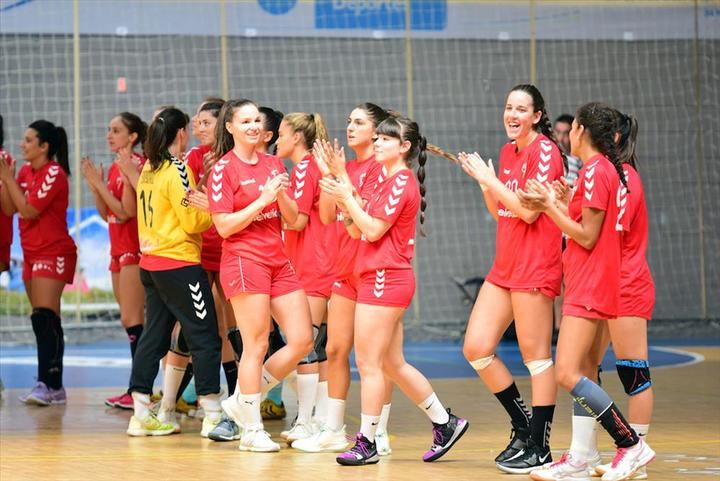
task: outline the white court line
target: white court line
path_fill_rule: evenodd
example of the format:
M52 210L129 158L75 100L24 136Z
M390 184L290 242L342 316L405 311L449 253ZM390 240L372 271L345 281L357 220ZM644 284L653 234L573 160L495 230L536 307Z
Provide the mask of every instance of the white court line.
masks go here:
M62 364L66 367L89 367L112 368L131 368L131 359L122 359L102 357L80 356L64 356ZM18 357L0 357L0 364L5 365L37 365L37 358L34 356L20 356Z

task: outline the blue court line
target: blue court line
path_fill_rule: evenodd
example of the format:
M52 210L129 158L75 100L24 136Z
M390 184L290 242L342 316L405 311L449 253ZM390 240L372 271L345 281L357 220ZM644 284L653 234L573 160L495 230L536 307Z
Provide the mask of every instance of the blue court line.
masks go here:
M128 344L122 341L67 346L65 354L65 383L67 387L121 387L126 385L130 371L130 358ZM429 378L434 379L463 378L475 378L476 374L463 357L461 344L446 342L414 342L405 344L405 358ZM36 349L30 345L18 347L3 347L0 351L0 377L7 388L28 388L33 385L36 374ZM692 364L703 361L702 356L669 347L651 346L649 354L650 365L654 369ZM507 365L514 376L523 377L528 375L516 344L504 343L498 347L497 354ZM611 350L603 361L603 370L610 372L615 370L613 354ZM357 372L353 369L353 379L357 379Z
M0 9L0 12L5 12L12 9L19 7L26 4L30 3L35 0L19 0L14 3L12 3Z

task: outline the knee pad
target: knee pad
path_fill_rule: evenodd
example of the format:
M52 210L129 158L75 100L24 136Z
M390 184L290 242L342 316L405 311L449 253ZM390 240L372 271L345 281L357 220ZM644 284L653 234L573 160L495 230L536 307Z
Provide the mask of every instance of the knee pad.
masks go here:
M37 336L43 335L48 329L54 332L61 330L60 319L51 309L45 308L35 308L31 315L31 322L34 334Z
M315 342L315 351L317 355L318 362L322 362L327 361L326 345L327 345L327 324L322 324L319 329L318 337Z
M540 374L546 370L553 366L553 361L550 357L549 359L535 360L526 362L525 365L529 372L531 376L535 376Z
M602 386L601 373L603 372L602 365L598 365L597 368L597 384L600 386Z
M301 365L310 364L318 362L318 358L316 350L314 348L297 364ZM313 335L314 347L319 335L320 329L316 326L313 325Z
M638 394L646 390L652 386L650 374L649 365L646 360L632 360L624 359L616 361L616 368L620 379L624 387L626 393L631 396Z
M170 350L176 354L186 357L190 357L190 350L184 337L183 331L184 330L180 329L178 334L177 339L172 339L171 342Z
M274 329L270 332L269 339L268 357L272 356L276 352L278 351L286 345L279 327L274 322Z
M239 329L237 328L230 328L227 333L228 340L234 352L236 360L237 362L241 358L243 347L243 345Z
M482 370L486 368L491 364L495 357L495 354L489 356L477 359L469 362L469 363L473 368L474 370L478 371Z

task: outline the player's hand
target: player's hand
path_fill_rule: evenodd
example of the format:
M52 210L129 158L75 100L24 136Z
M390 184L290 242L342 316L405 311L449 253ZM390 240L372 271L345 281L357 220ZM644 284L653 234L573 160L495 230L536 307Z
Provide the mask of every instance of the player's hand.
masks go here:
M119 150L115 161L120 169L125 175L129 175L130 172L138 172L139 163L133 155L132 146L128 146Z
M192 190L188 192L187 197L190 205L196 209L205 211L209 212L209 203L206 189L204 186L197 190Z
M9 156L3 153L0 157L0 180L5 181L3 182L9 181L15 178L15 163L10 160Z
M464 152L458 153L458 158L465 173L473 178L482 186L487 186L496 176L493 164L491 158L486 165L486 163L477 152L469 154Z
M287 173L283 173L268 179L264 185L260 198L261 202L266 206L275 201L279 193L285 191L289 185L289 177Z
M343 178L322 178L319 183L322 191L330 195L338 202L343 203L349 200L353 197L353 186Z
M89 156L84 156L81 160L81 172L91 187L96 188L103 183L103 172L102 167L97 167Z
M318 167L323 177L331 175L330 167L327 160L330 154L326 149L325 144L328 143L318 139L314 142L313 149L313 156Z
M562 177L558 180L553 181L552 185L555 195L557 202L565 205L569 204L570 195L571 188L564 177Z
M525 183L525 188L517 191L518 198L521 200L521 204L532 210L543 211L549 209L556 201L555 192L551 185L548 183L543 184L534 179L530 179Z

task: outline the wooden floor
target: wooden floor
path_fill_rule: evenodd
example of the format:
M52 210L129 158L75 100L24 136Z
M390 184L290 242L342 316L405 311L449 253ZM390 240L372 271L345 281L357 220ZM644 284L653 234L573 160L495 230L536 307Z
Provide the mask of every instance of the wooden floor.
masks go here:
M103 408L101 399L117 392L104 389L70 389L68 406L47 408L27 407L17 401L18 390L7 390L0 406L0 480L195 480L306 480L319 481L375 479L388 480L508 480L512 478L497 471L491 459L507 443L508 427L506 416L477 379L437 380L433 384L442 401L471 422L470 430L454 449L439 462L427 464L419 459L431 441L429 421L399 393L395 394L390 423L392 454L373 466L355 468L336 465L333 454L305 454L286 448L275 454L239 453L236 443L217 443L199 438L200 422L193 419L183 420L183 434L157 438L130 438L125 435L129 412ZM659 455L649 468L650 480L720 480L720 348L688 348L705 356L705 362L689 366L654 370L653 376L656 393L655 415L648 440ZM552 442L556 458L570 444L570 398L561 392L553 428ZM348 407L350 431L357 430L359 407L357 383L353 383ZM606 373L604 378L611 395L624 406L624 396L614 373ZM266 427L276 439L289 420L266 423ZM608 458L613 450L608 437L600 434L601 449ZM528 393L529 381L523 378L519 383L522 392Z

